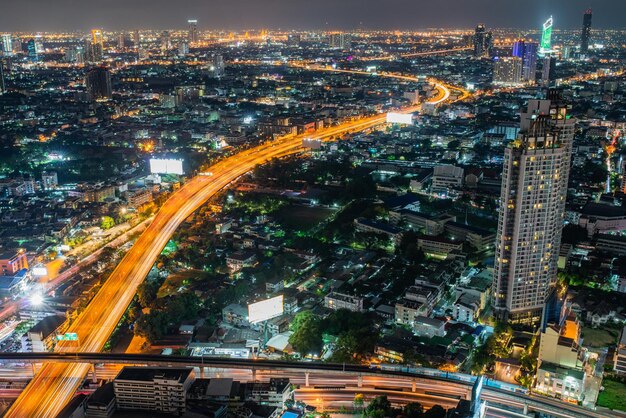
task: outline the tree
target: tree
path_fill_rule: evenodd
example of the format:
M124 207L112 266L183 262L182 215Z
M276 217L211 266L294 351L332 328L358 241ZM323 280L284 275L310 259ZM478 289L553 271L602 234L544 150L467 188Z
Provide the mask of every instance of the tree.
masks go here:
M403 411L403 415L407 418L421 418L423 414L424 410L423 406L418 402L411 402L404 406Z
M365 411L365 415L371 417L377 417L389 415L391 411L391 404L385 395L381 395L383 396L378 396L371 400L368 405Z
M102 219L101 223L100 228L104 230L107 230L115 226L115 221L112 217L108 216L103 216Z
M460 141L458 140L452 140L447 144L447 148L450 150L456 150L458 149L460 145Z
M442 407L439 405L434 405L433 407L426 411L423 415L424 418L445 418L446 416L446 410Z
M137 291L137 295L139 304L143 307L149 307L153 303L157 296L158 291L160 287L158 283L152 280L146 280L138 287Z
M296 316L292 325L293 334L289 337L289 342L295 350L304 356L311 354L319 354L323 348L322 332L319 318L310 312L304 311Z
M562 237L562 242L570 244L575 245L582 241L588 240L588 237L586 229L574 224L568 224L563 228Z
M353 403L354 408L358 410L362 409L364 405L364 395L360 393L357 393L354 398Z

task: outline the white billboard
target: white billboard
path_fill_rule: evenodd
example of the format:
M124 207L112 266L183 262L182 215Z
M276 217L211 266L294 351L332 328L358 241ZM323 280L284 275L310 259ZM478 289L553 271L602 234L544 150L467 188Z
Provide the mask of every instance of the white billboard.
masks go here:
M174 174L183 175L183 160L175 159L164 159L150 158L150 169L152 174Z
M390 112L386 114L386 122L388 123L409 124L407 125L413 124L413 115L409 113L410 114L406 114Z
M284 311L283 300L283 294L275 297L257 302L248 305L248 321L252 324L262 322L278 316L282 315Z
M49 275L48 274L47 268L42 264L36 264L31 270L32 275L37 277L41 277Z

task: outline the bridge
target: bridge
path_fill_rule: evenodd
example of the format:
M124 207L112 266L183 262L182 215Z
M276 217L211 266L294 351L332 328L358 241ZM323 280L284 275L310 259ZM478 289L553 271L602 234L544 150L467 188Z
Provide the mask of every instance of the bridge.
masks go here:
M371 397L384 394L399 403L417 400L427 405L442 404L448 407L453 406L460 399L470 399L473 386L476 380L474 376L431 369L391 365L378 365L372 366L315 362L294 362L278 360L226 358L195 356L165 356L161 355L87 352L48 352L44 353L0 353L0 363L9 368L16 364L30 364L33 368L40 364L51 363L89 364L95 379L95 367L103 365L127 365L161 367L190 367L198 370L201 377L220 375L230 376L234 374L242 379L258 380L260 376L267 377L288 377L295 383L302 383L296 394L297 399L314 403L322 399L329 404L350 403L356 393L363 393ZM527 416L529 412L538 412L561 418L587 417L591 418L626 417L626 413L615 411L594 411L546 397L528 394L525 389L486 378L480 396L487 412L492 411L493 415L510 417Z

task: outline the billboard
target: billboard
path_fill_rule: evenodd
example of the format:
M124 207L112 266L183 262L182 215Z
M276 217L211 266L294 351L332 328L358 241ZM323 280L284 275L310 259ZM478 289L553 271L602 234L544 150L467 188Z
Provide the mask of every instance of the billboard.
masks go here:
M31 272L33 276L40 277L47 276L48 274L47 268L42 264L37 264L32 268Z
M413 124L413 115L409 113L410 114L404 114L400 113L388 112L386 118L386 123L410 124L408 125Z
M166 159L150 158L150 170L152 174L174 174L183 175L183 160L175 159Z
M262 322L281 315L283 314L283 295L279 295L279 296L249 304L248 305L248 321L252 324Z
M60 341L78 341L78 335L75 333L64 333L66 334L61 334L57 335L57 340Z

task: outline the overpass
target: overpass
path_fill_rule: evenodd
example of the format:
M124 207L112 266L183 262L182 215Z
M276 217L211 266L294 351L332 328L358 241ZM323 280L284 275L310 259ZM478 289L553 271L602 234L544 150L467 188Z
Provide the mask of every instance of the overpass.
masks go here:
M248 371L254 381L260 374L271 377L289 377L303 383L298 395L305 399L334 398L347 402L354 393L369 392L372 397L378 394L390 394L399 402L409 402L418 396L434 398L433 404L446 399L469 399L476 377L432 369L385 365L372 366L315 362L293 362L278 360L223 358L209 357L87 352L80 353L53 352L49 353L0 353L0 361L5 367L15 364L66 363L91 365L94 372L94 366L103 364L166 367L192 367L198 369L203 377L208 369ZM526 416L530 412L538 412L561 418L593 418L626 417L626 413L611 411L594 411L554 399L526 393L523 389L486 378L481 394L481 400L486 403L486 407L506 416Z

